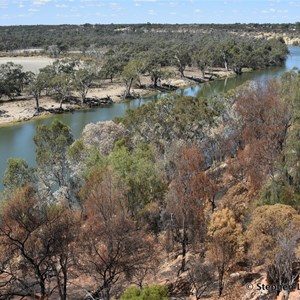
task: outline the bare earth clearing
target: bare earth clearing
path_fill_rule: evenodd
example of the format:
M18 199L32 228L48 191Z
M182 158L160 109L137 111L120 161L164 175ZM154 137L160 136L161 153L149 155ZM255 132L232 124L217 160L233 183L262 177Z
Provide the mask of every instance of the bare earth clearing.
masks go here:
M40 56L36 56L34 57L0 57L0 64L4 64L8 62L13 62L13 63L22 65L24 71L30 71L36 73L38 72L40 68L43 68L53 63L54 59L53 59L49 57Z
M35 102L34 98L28 97L26 98L22 97L22 99L17 99L13 101L4 101L0 102L0 126L14 122L26 121L31 119L36 116ZM124 93L125 87L121 79L117 79L112 83L108 80L102 83L100 88L95 88L91 89L86 97L94 97L103 98L109 96L114 103L122 101L122 96ZM53 59L46 57L0 57L0 64L10 61L22 65L25 71L30 71L37 72L41 68L52 63ZM168 84L179 88L196 84L195 81L186 78L182 78L174 69L174 77L166 81L162 79L162 83ZM40 100L40 106L46 110L52 108L52 109L59 108L59 103L51 97L43 96ZM155 93L158 91L146 89L141 89L133 87L132 92L136 95L143 96ZM188 68L185 72L185 76L191 78L200 78L200 72L193 68ZM234 76L233 72L227 71L224 69L215 69L214 74L218 77ZM66 103L62 105L64 109L72 109L77 110L83 108L75 104ZM150 76L141 76L141 83L148 86L151 83ZM51 114L47 111L42 113L42 115ZM78 96L75 93L74 96Z

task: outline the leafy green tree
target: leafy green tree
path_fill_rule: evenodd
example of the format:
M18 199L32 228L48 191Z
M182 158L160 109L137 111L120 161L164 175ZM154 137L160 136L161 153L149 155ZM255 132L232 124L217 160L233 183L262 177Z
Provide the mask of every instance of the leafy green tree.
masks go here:
M44 74L42 73L37 74L37 75L31 72L28 74L29 78L29 84L28 82L29 89L29 93L35 98L36 104L36 109L38 113L40 111L40 107L39 102L41 95L42 92L45 88L47 83L45 82Z
M45 67L40 69L38 74L40 78L44 85L45 94L48 96L53 92L51 84L51 80L57 73L56 68L55 70L53 63L52 65L48 65Z
M122 77L125 84L125 88L124 98L132 97L131 96L131 89L132 85L136 82L140 82L140 75L146 70L147 66L147 61L144 59L140 58L136 58L129 61L129 62L124 68L122 73Z
M26 162L24 160L16 158L15 159L11 158L8 161L8 165L5 171L3 179L3 183L5 191L11 193L15 190L19 188L21 188L27 185L32 183L33 179L33 168L30 168Z
M200 77L204 79L205 75L205 72L207 68L208 63L207 63L206 59L206 55L203 55L203 53L199 53L199 51L194 57L194 61L200 71Z
M138 145L131 153L126 146L117 144L114 151L109 158L110 163L114 169L124 181L128 189L127 195L128 201L128 208L132 216L137 217L138 212L147 204L162 199L165 188L165 186L153 161L153 154L151 146L144 144Z
M58 100L60 105L60 109L62 110L62 105L63 103L70 94L72 90L73 86L73 82L72 80L73 78L67 73L60 73L58 74L57 74L52 78L50 82L51 86L55 92L55 96L56 96Z
M36 158L38 166L38 175L42 182L49 196L53 197L53 193L61 189L64 189L64 196L69 203L70 207L74 202L74 193L76 193L74 183L72 180L70 165L67 158L67 153L70 146L74 140L70 128L64 124L57 120L54 120L50 126L42 125L38 126L34 140L36 147Z
M277 195L277 199L273 199L272 185L266 185L263 192L263 203L270 204L275 202L290 205L296 208L298 207L300 200L300 167L299 169L300 151L299 135L300 127L299 119L300 113L299 99L300 91L300 75L297 70L293 70L282 75L279 88L278 94L288 109L289 121L290 119L289 127L285 141L284 141L280 157L277 161L276 168L276 177L274 179Z
M119 53L114 53L108 54L107 53L107 57L105 59L100 71L100 77L107 78L109 78L112 83L113 81L113 80L117 75L121 74L123 69L126 64L126 61L121 57L123 56Z
M72 60L55 60L52 65L47 66L44 68L40 69L39 77L40 81L44 81L44 87L46 90L46 94L51 94L56 97L60 104L60 109L62 109L62 104L70 94L74 88L74 81L75 73L79 64L78 61Z
M89 90L92 85L93 79L95 78L95 74L93 71L86 68L81 68L75 71L74 80L74 85L76 90L79 91L82 101L82 105L85 101L86 97Z
M1 64L0 67L0 97L4 96L4 95L8 97L10 99L14 99L16 96L21 95L26 75L26 73L22 71L23 67L22 66L18 64L14 64L13 62L8 62L5 64Z
M181 77L184 77L184 72L187 66L190 65L191 65L192 61L191 56L191 52L188 46L186 45L181 45L178 47L176 47L175 53L174 55L175 63L180 73Z

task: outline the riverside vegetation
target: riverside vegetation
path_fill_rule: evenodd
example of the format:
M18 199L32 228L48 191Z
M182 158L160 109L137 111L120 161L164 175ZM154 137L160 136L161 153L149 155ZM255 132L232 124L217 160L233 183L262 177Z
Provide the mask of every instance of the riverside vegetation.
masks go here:
M73 103L84 106L95 103L86 97L90 89L94 87L101 87L103 80L120 80L124 87L123 99L136 96L132 92L132 87L143 88L149 87L155 90L167 91L173 88L170 84L161 84L162 80L168 81L176 73L182 78L186 78L185 71L187 67L192 66L199 73L195 76L186 76L190 81L201 82L213 79L217 76L214 72L216 68L223 69L227 75L229 70L238 75L242 73L245 68L253 70L282 64L288 51L283 39L259 39L232 33L225 33L221 30L214 30L213 34L201 31L187 34L183 32L154 32L150 34L144 32L131 29L130 32L113 35L113 42L108 43L108 35L104 34L103 40L97 48L90 52L82 54L78 57L72 57L72 53L65 53L62 47L58 48L59 40L59 35L55 35L58 40L51 38L51 42L56 43L54 54L50 50L49 55L58 58L52 65L42 68L38 74L23 71L23 66L9 62L0 66L0 100L13 100L22 96L33 97L36 102L36 111L40 113L39 98L43 95L51 96L58 101L60 111L64 102ZM8 36L6 29L2 31L4 41L17 48L24 46L30 46L30 44L22 44L17 37L14 44L9 43L11 36L18 35L19 29L23 32L22 27L13 29ZM45 38L50 31L43 27L33 27L33 37L40 34L39 29L45 31ZM96 29L92 26L84 26L84 31L94 36ZM147 86L141 80L142 75L147 75L151 80L151 84ZM98 27L109 33L115 30L114 26ZM24 27L26 33L32 32L28 28ZM69 27L71 35L74 28ZM88 36L80 33L81 38ZM57 31L60 32L60 27L56 27Z
M248 84L225 95L202 98L186 97L171 94L155 103L149 103L128 112L126 116L113 121L97 123L86 128L81 139L74 141L70 128L58 121L38 127L34 140L36 147L37 167L33 168L21 159L10 159L5 173L0 214L0 299L15 297L66 299L179 299L193 295L196 299L220 297L227 299L251 299L244 285L261 277L278 287L265 295L270 298L283 292L287 300L292 290L284 289L283 285L294 286L299 277L299 201L300 197L299 178L299 117L300 73L295 69L280 77L263 84ZM283 62L287 51L282 40L230 39L220 41L232 46L231 50L241 58L249 48L248 59L255 53L264 53L262 66ZM74 66L72 62L56 62L51 68L60 68L59 78L65 80ZM245 67L245 63L237 64L231 51L225 60L222 51L219 63L231 68ZM136 71L140 61L135 55L127 63L122 72ZM178 54L176 60L179 71L185 72ZM170 267L163 267L167 261Z

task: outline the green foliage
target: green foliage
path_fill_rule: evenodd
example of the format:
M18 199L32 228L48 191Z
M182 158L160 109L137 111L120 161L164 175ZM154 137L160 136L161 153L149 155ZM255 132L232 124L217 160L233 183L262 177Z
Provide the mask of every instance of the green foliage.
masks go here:
M179 40L183 44L189 41L193 41L198 44L202 36L216 37L219 39L233 31L239 34L247 32L252 35L258 32L271 32L273 31L290 34L290 29L295 27L299 29L298 22L295 24L185 24L181 25L177 24L125 24L114 25L116 24L105 25L97 24L86 26L86 24L80 25L44 25L22 26L2 26L0 32L0 38L2 42L0 46L1 51L17 49L36 48L43 48L49 50L53 56L60 54L68 49L82 49L84 51L100 47L115 48L118 46L128 47L134 43L139 51L151 48L166 49L170 45L170 41ZM208 41L202 40L203 45ZM204 32L210 32L205 35Z
M36 145L36 158L40 175L45 185L53 192L57 187L68 186L70 178L70 167L67 158L68 149L74 140L70 128L58 120L54 120L49 127L45 125L41 125L37 127L36 134L34 137L34 141Z
M300 75L299 70L295 69L291 71L283 74L280 81L278 92L286 105L287 105L289 113L289 129L286 134L281 155L276 164L276 176L272 182L268 182L264 187L262 191L261 203L266 204L273 204L277 203L289 205L298 209L300 202L300 168L299 164L300 156L300 144L299 140L300 132L300 107L299 103L300 91Z
M141 142L152 143L159 152L163 152L166 144L176 140L180 140L194 143L201 140L205 134L205 129L216 124L217 117L224 111L225 103L226 99L221 99L217 97L209 98L202 98L198 99L193 97L185 97L174 95L165 98L155 103L151 102L144 105L133 110L128 110L125 117L118 120L123 123L131 134L132 138L135 142Z
M186 67L192 63L191 54L191 50L189 46L185 44L178 45L176 45L174 50L174 62L176 65L182 77L184 76L184 71Z
M76 90L78 90L81 96L82 100L82 102L84 102L89 89L91 87L93 79L95 78L95 74L94 71L86 68L81 68L77 70L76 69L74 76L74 86Z
M123 58L121 54L117 53L115 53L112 51L113 53L110 54L106 56L99 74L101 78L109 78L112 82L114 77L120 74L126 64L126 59Z
M125 84L126 89L124 97L130 97L131 93L130 88L131 90L132 85L137 82L140 82L140 75L146 70L148 61L143 58L135 58L131 60L130 60L127 65L126 64L122 72L122 78Z
M129 287L122 295L120 299L123 300L169 300L167 288L165 286L155 285L151 285L153 286L149 286L142 288L144 289L140 289L136 287Z
M43 90L44 90L47 84L47 81L45 81L45 77L43 73L41 72L37 75L32 72L29 72L28 75L29 82L28 85L28 90L30 95L34 96L34 97L36 101L36 107L38 111L39 109L39 99Z
M3 184L6 192L10 192L10 193L19 188L21 188L27 185L28 184L32 183L33 175L33 168L30 168L26 162L24 160L16 158L15 159L11 158L8 161L8 165L5 171L3 179Z
M13 62L8 62L5 64L1 64L0 67L0 98L5 95L6 96L10 99L14 99L17 96L21 95L21 93L23 89L23 85L25 81L26 75L26 73L22 71L23 67L22 66L18 64L14 64Z
M109 157L109 163L117 173L121 179L123 179L128 188L129 211L136 216L137 212L147 204L162 198L165 188L162 180L154 163L152 147L146 144L139 144L131 153L127 147L119 143Z
M68 151L68 155L70 159L77 163L78 163L82 160L82 156L86 149L84 143L82 139L78 139L71 145Z
M49 127L45 125L41 125L37 127L36 135L34 137L34 141L37 147L36 151L37 157L37 162L40 167L45 166L52 164L56 164L66 159L66 155L68 147L72 144L74 140L71 132L70 128L58 120L54 120Z

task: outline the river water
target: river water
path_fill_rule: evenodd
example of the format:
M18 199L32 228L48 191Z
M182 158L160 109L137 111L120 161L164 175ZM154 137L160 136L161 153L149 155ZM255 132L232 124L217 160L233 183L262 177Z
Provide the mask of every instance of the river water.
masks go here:
M35 146L33 142L33 138L36 127L40 124L49 124L55 119L59 119L71 127L74 137L79 138L85 125L92 122L112 120L116 117L124 116L127 109L131 108L135 108L149 101L155 101L160 98L165 96L165 94L156 95L158 96L137 99L126 102L113 104L112 106L82 111L60 115L54 115L42 120L36 120L7 127L0 128L0 192L3 188L2 179L7 163L8 158L13 157L18 157L26 160L29 165L35 166ZM300 68L300 47L289 47L290 53L283 67L274 67L259 71L244 74L238 77L219 80L199 85L176 91L176 93L187 96L208 95L223 93L242 84L248 80L263 81L279 76L284 72L290 70L294 67Z

